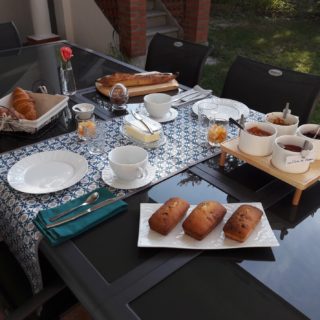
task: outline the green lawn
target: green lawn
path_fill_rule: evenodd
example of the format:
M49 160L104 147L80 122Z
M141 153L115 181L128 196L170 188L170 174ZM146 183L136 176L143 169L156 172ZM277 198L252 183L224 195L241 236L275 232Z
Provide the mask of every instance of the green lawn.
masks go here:
M234 16L222 17L218 15L212 16L209 28L209 44L214 46L214 50L212 56L215 60L215 64L205 66L204 74L201 83L204 88L211 88L216 95L220 95L226 74L232 62L238 54L263 62L277 66L292 69L298 71L320 75L320 21L312 20L311 21L299 19L282 19L260 18L252 16L248 17L240 15ZM318 103L316 110L312 117L312 122L320 123L320 103Z

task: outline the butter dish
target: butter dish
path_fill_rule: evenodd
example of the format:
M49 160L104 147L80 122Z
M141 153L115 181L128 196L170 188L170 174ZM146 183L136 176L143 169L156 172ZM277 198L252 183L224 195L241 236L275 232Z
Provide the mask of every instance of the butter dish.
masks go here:
M154 133L150 133L150 132L142 121L137 120L133 115L129 114L124 117L124 122L120 130L122 134L132 141L142 146L151 148L155 148L165 143L166 139L163 133L162 126L159 122L155 121L144 115L139 114L143 118L144 122L146 122L153 132Z

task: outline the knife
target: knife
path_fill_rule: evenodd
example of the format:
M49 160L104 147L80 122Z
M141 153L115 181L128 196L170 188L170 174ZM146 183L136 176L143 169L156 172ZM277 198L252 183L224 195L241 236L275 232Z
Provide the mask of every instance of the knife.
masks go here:
M82 211L73 216L67 218L56 222L45 225L46 229L49 229L75 220L87 214L95 211L103 207L113 203L121 199L124 196L115 196L117 197L110 198L100 202L100 203L93 205L92 207Z

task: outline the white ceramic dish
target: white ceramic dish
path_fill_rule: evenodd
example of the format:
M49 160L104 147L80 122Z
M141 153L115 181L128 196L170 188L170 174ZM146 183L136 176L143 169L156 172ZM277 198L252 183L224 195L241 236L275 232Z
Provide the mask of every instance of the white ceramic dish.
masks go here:
M240 117L242 113L244 117L245 118L249 117L250 110L249 109L246 105L238 101L230 99L222 98L220 98L218 102L219 103L226 106L231 106L235 108L239 111L240 115Z
M295 134L298 127L299 119L297 116L290 114L287 115L285 121L283 118L283 112L272 112L265 115L265 121L276 128L277 132L277 137L284 135L293 135ZM282 125L273 123L273 121L276 121L277 119L282 120L288 125Z
M109 167L105 167L102 172L102 178L105 183L110 186L117 189L122 189L127 190L139 188L151 183L155 176L155 168L148 164L146 168L146 173L142 178L129 181L120 179L116 176L114 174L111 168Z
M87 103L81 103L73 106L72 109L78 117L80 119L84 120L89 119L92 115L94 111L95 107L93 104Z
M65 189L73 185L82 179L87 172L88 168L87 160L81 155L68 151L60 150L55 151L49 151L37 153L22 159L12 166L8 173L7 179L11 187L19 191L32 194L41 194L53 192Z
M240 130L239 142L239 146L240 151L250 155L257 156L266 156L271 154L273 146L276 136L276 128L267 123L259 122L247 122L245 125L245 130ZM246 130L253 128L253 127L257 127L272 134L269 136L259 136L251 134Z
M295 152L284 149L281 145L292 145L296 146L303 147L304 143L307 140L298 136L288 135L284 135L276 138L273 148L272 157L271 162L273 166L280 170L284 172L291 173L301 173L306 172L309 168L310 162L296 162L291 164L287 164L287 157L294 157L302 155L300 152ZM308 143L305 147L310 153L313 149L312 142L308 141ZM308 157L308 151L306 155Z
M222 204L226 207L227 212L222 222L206 237L201 241L196 240L189 236L185 235L182 227L183 219L179 223L168 235L164 236L150 229L148 222L149 217L163 204L145 203L140 203L140 216L138 242L138 247L164 247L169 248L192 249L210 250L215 249L230 249L248 247L269 247L280 246L270 226L267 218L265 214L261 203L250 203L263 211L263 215L260 221L248 239L242 243L224 237L223 226L232 214L242 203ZM189 209L187 215L191 212L195 205L191 205Z
M120 133L130 141L137 145L147 149L152 149L157 148L165 144L167 140L165 135L161 131L160 139L154 142L147 143L140 140L134 138L127 134L125 130L123 124L120 128Z
M229 105L225 105L219 104L216 100L208 99L204 99L195 103L192 107L193 112L197 115L198 115L198 109L200 104L207 103L212 103L217 105L217 112L215 115L216 118L220 118L231 117L236 120L240 120L241 115L239 111L235 106Z
M320 140L318 139L309 138L303 134L309 132L314 132L314 135L319 127L319 124L303 124L305 125L301 125L297 130L297 135L302 137L307 140L313 143L314 149L314 155L316 160L320 160ZM320 133L318 134L319 136L320 134Z
M150 117L154 120L160 123L163 123L171 121L175 119L178 115L178 111L176 109L172 108L170 108L170 109L163 117L159 118L156 118ZM146 116L150 116L146 110L145 109L142 111Z

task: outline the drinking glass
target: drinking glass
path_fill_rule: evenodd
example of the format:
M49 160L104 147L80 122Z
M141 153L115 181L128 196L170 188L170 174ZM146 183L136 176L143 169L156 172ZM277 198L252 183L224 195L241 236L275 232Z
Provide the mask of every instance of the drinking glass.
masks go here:
M204 102L199 104L198 109L198 142L199 144L203 144L203 143L207 144L208 131L210 126L214 120L215 116L217 112L218 105L216 103L212 102Z
M89 116L84 118L79 115L76 115L75 118L77 122L77 134L79 139L85 141L89 140L87 139L96 135L96 124L94 114L89 115Z
M219 147L221 143L227 139L229 121L228 121L227 117L223 117L223 115L220 115L222 116L212 118L209 123L209 129L208 127L207 137L209 145L216 147Z
M96 126L94 134L88 136L87 143L88 150L90 154L100 154L104 152L105 142L105 137L104 122L100 121L96 122Z

